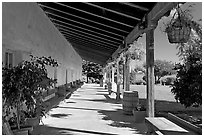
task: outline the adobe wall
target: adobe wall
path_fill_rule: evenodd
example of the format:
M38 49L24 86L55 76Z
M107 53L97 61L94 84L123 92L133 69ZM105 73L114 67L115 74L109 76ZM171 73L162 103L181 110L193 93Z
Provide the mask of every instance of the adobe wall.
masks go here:
M70 82L81 78L82 63L82 59L72 46L63 36L52 23L42 10L37 4L32 2L26 3L9 3L3 2L2 5L2 62L5 63L5 52L8 51L14 53L14 59L13 63L16 65L21 61L29 58L29 54L40 57L43 56L50 56L58 61L59 65L56 72L53 68L49 68L49 76L53 77L57 77L58 81L57 85L61 85L65 84L66 80L66 69L67 71L67 81Z

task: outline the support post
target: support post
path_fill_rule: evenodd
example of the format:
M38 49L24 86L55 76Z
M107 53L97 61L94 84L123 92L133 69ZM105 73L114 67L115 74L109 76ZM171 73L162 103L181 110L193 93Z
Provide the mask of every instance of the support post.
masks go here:
M110 95L112 91L111 78L111 69L109 65L108 68L108 85L107 83L108 87L108 91L109 95Z
M125 91L129 91L130 89L130 79L129 68L130 70L129 66L130 62L129 58L129 54L127 54L125 58L125 71L124 69L125 73Z
M119 59L117 62L117 89L116 100L120 100L120 76L119 67L120 69Z
M125 83L125 64L123 64L123 89L124 91Z
M111 66L112 74L111 72L112 76L111 84L112 86L112 91L114 91L114 82L115 84L114 80L114 76L115 70L114 65Z
M107 84L106 81L107 76L107 72L104 68L104 72L103 75L104 73L103 77L103 81L104 85Z
M152 29L146 32L146 66L147 84L146 88L147 87L146 91L147 93L147 116L150 117L154 117L154 29Z

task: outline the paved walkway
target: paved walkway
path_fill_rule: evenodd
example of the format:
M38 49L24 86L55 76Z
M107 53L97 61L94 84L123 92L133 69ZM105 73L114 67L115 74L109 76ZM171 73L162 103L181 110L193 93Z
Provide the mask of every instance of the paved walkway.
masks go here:
M74 92L70 98L60 102L56 107L51 109L48 114L43 120L44 125L41 125L34 130L34 134L49 135L85 135L93 134L97 135L101 134L110 135L122 135L141 134L145 134L147 129L144 123L140 124L134 123L133 116L124 115L122 111L122 107L121 102L117 102L116 100L109 97L108 92L98 85L92 84L85 84L81 88Z

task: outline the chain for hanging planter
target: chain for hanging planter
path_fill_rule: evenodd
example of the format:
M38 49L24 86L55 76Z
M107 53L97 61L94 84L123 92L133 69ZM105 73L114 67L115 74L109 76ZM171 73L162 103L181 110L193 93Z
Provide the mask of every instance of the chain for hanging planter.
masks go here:
M169 42L172 43L186 43L189 39L191 31L191 25L190 27L191 20L187 14L188 13L183 12L180 8L178 3L178 8L177 6L176 11L173 16L173 17L170 22L171 23L167 24L166 30L165 30L167 34ZM177 17L174 16L177 14Z

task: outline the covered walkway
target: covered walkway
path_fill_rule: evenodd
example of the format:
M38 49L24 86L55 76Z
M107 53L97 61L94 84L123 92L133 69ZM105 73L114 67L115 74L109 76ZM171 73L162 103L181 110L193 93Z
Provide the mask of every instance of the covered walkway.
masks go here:
M124 115L122 110L122 106L121 102L117 102L116 100L109 97L108 92L98 85L94 84L86 84L72 94L70 98L60 102L57 106L50 110L47 116L43 120L44 125L41 125L35 129L33 134L47 135L52 134L61 134L67 135L65 134L73 135L94 134L117 135L145 134L147 129L144 123L140 124L134 123L133 116Z

